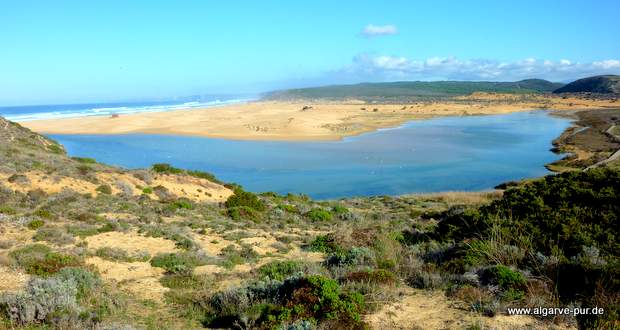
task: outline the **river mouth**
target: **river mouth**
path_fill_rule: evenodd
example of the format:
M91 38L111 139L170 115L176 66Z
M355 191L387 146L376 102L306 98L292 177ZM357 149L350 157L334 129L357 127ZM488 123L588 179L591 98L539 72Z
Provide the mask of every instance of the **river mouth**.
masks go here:
M211 172L223 181L238 183L253 192L302 193L319 200L359 196L392 195L446 191L476 191L490 189L502 182L540 176L550 173L543 165L559 159L561 155L551 153L552 141L571 125L570 119L550 116L545 110L496 115L451 117L411 121L399 127L381 130L336 141L320 142L240 141L198 137L138 134L118 135L49 135L63 144L71 156L91 157L101 162L126 168L139 168L148 167L155 163L169 163L177 167Z

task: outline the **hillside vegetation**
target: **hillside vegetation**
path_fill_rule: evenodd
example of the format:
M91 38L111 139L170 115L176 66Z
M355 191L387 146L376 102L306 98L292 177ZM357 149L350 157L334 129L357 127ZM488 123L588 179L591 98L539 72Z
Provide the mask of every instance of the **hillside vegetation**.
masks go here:
M589 77L577 80L555 90L554 93L583 93L620 94L620 76L616 75L601 75L597 76Z
M530 93L551 92L564 85L539 79L529 79L515 82L482 82L460 81L436 81L432 82L418 81L411 81L376 83L365 83L350 85L339 85L294 89L271 92L265 96L269 99L342 99L346 98L369 99L392 99L413 98L446 97L466 95L476 92L517 93Z
M207 173L184 170L160 163L149 169L127 171L101 164L90 158L68 158L60 145L0 117L0 313L0 327L31 329L196 329L200 328L277 329L454 328L618 328L619 286L620 171L607 168L565 173L513 185L504 192L453 193L315 201L303 195L247 192L237 185L220 183ZM526 306L603 307L604 315L531 317L505 316L507 308Z

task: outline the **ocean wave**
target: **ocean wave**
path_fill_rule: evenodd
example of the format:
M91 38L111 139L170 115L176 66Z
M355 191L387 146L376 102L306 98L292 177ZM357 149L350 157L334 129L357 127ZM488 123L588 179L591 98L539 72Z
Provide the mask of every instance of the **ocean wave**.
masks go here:
M5 118L12 121L20 122L36 120L70 118L77 117L100 116L107 116L124 114L139 113L161 112L185 109L200 108L205 108L223 105L247 102L253 99L237 99L219 100L204 102L195 101L176 104L135 105L129 106L130 105L111 107L98 107L79 109L73 109L36 112L13 114L8 114L4 115Z

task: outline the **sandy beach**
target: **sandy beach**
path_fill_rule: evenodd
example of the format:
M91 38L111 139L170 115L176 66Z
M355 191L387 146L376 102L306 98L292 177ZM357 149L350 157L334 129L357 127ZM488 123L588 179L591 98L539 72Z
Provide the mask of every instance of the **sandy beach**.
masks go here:
M97 116L21 122L22 125L40 133L51 134L122 134L135 133L201 136L242 140L337 140L347 136L356 135L381 128L392 127L410 120L444 116L456 116L497 114L538 109L570 110L618 107L613 100L596 100L548 95L520 95L475 93L468 96L452 98L439 102L422 102L402 104L389 104L367 103L356 100L334 102L324 101L261 101L201 109L181 110L153 113L142 113L122 115L114 118L107 116Z

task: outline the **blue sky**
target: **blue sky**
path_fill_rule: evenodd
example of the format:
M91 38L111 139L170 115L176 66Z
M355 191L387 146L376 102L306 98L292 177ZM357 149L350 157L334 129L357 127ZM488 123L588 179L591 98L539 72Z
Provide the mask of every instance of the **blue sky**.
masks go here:
M512 80L535 77L564 81L599 73L620 73L620 21L616 18L620 10L620 1L392 1L66 1L23 1L0 2L0 105L107 101L175 97L195 94L259 92L278 88L369 81L412 80Z

